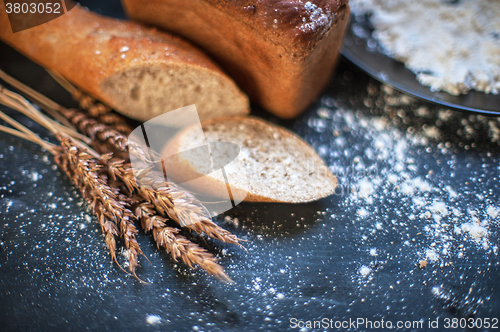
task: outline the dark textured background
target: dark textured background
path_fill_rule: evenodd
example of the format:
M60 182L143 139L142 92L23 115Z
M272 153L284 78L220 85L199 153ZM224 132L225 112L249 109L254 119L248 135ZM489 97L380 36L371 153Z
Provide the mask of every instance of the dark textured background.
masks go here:
M226 214L239 219L239 227L226 222L223 215L215 221L249 242L245 245L249 252L235 246L194 237L196 241L221 258L221 263L236 284L226 285L197 270L193 272L174 262L163 251L157 250L151 237L140 232L139 241L151 265L142 257L137 275L151 283L143 286L110 262L97 222L84 216L91 215L67 177L54 167L49 154L37 146L0 133L0 331L153 331L188 331L192 330L223 331L288 330L291 317L305 320L326 318L340 320L363 318L374 320L417 320L440 319L440 327L445 318L500 318L500 273L499 256L470 240L457 240L456 245L465 244L464 257L446 259L451 265L430 264L424 269L417 268L423 252L434 240L419 234L428 221L408 219L411 203L399 194L382 192L369 216L361 220L357 215L358 206L346 195L335 195L315 203L292 205L266 204L241 204ZM488 120L451 110L452 120L440 126L436 106L416 101L403 107L407 116L401 117L383 102L385 98L373 97L374 105L366 105L368 86L379 91L381 85L343 59L329 86L305 114L293 121L280 121L255 108L253 112L296 132L319 150L324 145L331 147L323 157L337 171L349 167L356 155L374 144L370 135L354 125L351 129L341 110L356 110L356 119L383 118L398 131L417 133L432 125L439 125L442 136L409 152L419 168L413 176L422 176L436 186L453 185L460 197L449 204L465 209L481 211L489 204L499 206L500 147L488 137ZM41 69L0 42L0 68L65 106L74 105L69 96ZM340 131L347 144L342 147L334 145L336 137L330 130L323 131L314 126L320 107L327 107L334 115L327 125ZM96 1L86 1L92 10L122 18L123 13L118 2L106 1L106 9ZM488 225L490 246L499 245L499 218ZM2 107L6 111L51 141L55 139L35 124ZM156 326L146 325L147 314L160 315L162 323ZM340 172L339 178L341 185L356 180L356 176ZM363 265L371 268L370 278L364 279L358 272ZM476 132L473 136L464 133L464 122L471 123ZM367 232L377 222L383 223L384 230L376 233ZM415 115L421 106L427 107L431 114L423 117ZM377 248L380 256L370 257L367 253L372 246ZM440 143L449 142L448 153L443 153ZM413 237L419 240L409 246L403 243ZM371 166L382 167L383 161L373 161ZM394 219L407 225L399 228Z

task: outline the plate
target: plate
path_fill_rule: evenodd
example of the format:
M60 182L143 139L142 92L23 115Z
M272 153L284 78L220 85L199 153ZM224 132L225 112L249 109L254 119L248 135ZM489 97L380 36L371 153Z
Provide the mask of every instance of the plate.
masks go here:
M457 96L451 95L443 91L434 92L428 87L422 85L416 80L416 76L413 72L406 68L404 64L385 55L381 47L377 45L375 39L369 38L374 29L367 20L361 21L356 21L352 15L351 20L344 39L344 44L341 52L343 56L360 68L376 79L406 93L427 101L467 111L493 115L500 115L500 95L488 94L473 90L466 94Z

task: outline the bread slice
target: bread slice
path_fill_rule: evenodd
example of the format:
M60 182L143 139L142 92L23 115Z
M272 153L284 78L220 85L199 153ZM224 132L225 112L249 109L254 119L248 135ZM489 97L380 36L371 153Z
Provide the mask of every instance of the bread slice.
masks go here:
M126 12L133 19L155 25L180 35L194 42L205 49L229 74L250 97L253 101L280 117L291 118L303 111L317 96L325 86L329 79L339 54L339 50L349 17L348 0L239 0L122 0Z
M238 202L242 200L256 202L281 202L292 203L309 202L323 198L333 193L337 183L336 177L332 175L322 160L309 145L296 135L285 129L253 117L236 116L211 120L202 124L205 138L197 127L189 127L178 134L169 142L161 154L167 164L168 176L183 185L189 184L189 179L196 179L195 184L190 189L202 193L218 197L226 197L229 189L234 200ZM201 159L199 164L196 159L185 158L182 152L196 146L202 146L207 141L212 148L213 164L221 164L208 172L205 168ZM214 151L215 142L230 142L240 147L239 155L233 151ZM225 175L217 171L218 167L223 167ZM215 161L216 154L220 157Z
M125 115L138 120L146 121L166 112L196 103L201 120L230 115L247 114L249 110L248 98L239 89L234 82L201 51L190 44L176 37L136 23L104 17L89 11L78 5L67 13L47 23L16 33L12 33L4 3L0 2L0 38L34 61L57 72L86 92Z

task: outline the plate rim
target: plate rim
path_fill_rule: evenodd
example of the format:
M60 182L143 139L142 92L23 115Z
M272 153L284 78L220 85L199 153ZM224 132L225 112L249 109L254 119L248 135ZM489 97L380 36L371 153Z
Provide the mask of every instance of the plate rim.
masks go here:
M354 19L352 14L348 25L340 51L342 56L375 79L394 88L399 91L418 98L425 101L444 106L453 108L462 111L472 112L484 115L493 116L500 116L500 95L486 94L479 91L473 91L480 94L496 96L498 99L499 110L494 110L469 106L444 100L435 95L427 86L421 85L415 77L415 82L425 89L429 90L429 94L422 93L399 81L393 77L394 75L389 76L386 71L381 71L376 69L358 56L353 52L353 48L359 49L363 48L365 53L372 53L377 56L381 56L385 58L384 60L389 61L403 68L414 76L417 76L412 71L405 67L403 63L388 56L376 50L372 52L366 51L366 39L354 36L352 29L353 24L357 23ZM444 91L437 91L441 93L447 93ZM466 96L466 94L460 96Z

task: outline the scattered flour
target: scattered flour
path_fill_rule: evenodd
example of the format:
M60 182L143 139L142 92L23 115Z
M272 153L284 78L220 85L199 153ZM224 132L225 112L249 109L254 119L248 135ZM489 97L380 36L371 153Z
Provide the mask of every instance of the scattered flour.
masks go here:
M435 201L429 208L430 211L434 213L438 213L443 216L447 216L449 213L447 205L443 202L439 201Z
M357 193L359 197L364 199L368 201L370 201L370 196L373 194L374 190L374 184L370 179L366 178L361 180L358 183L358 187L359 189Z
M372 271L373 270L369 267L364 265L359 269L359 274L364 278L368 277Z
M304 5L308 17L302 17L303 24L298 28L305 32L311 31L315 31L321 29L325 29L329 27L329 21L328 17L323 10L323 9L310 1L307 1Z
M500 209L493 206L488 206L486 210L487 213L492 219L496 219L500 214Z
M150 325L156 325L161 324L161 317L157 315L149 315L149 313L146 317L146 323Z
M224 221L226 223L228 223L234 225L234 227L238 228L240 224L239 223L239 219L237 218L232 218L229 216L225 216Z
M368 216L368 211L364 208L362 208L358 210L357 213L360 217L364 218L364 217Z
M435 262L439 259L439 255L435 250L431 249L427 249L426 252L426 258L431 262Z
M466 223L461 226L461 228L464 232L468 232L472 238L479 240L480 239L485 238L488 236L488 232L486 228L480 225L471 223Z
M368 85L368 96L363 103L369 106L378 103L384 105L382 109L370 112L381 116L367 115L363 112L340 108L334 111L323 108L318 109L318 118L309 119L308 125L325 133L330 127L333 132L333 139L324 157L332 156L329 167L339 178L339 193L347 193L343 209L356 215L355 223L359 226L361 244L366 245L367 262L358 267L352 279L366 286L376 275L379 267L387 256L379 254L372 244L391 232L400 235L399 243L405 248L405 255L410 255L416 262L416 266L430 264L435 268L446 266L457 259L471 259L467 252L473 248L486 254L498 255L498 247L490 237L493 232L490 227L497 224L500 211L492 197L482 186L482 180L475 181L473 174L468 179L478 185L474 191L464 188L464 178L455 178L451 173L466 166L462 164L456 165L457 152L473 148L479 134L486 145L497 142L497 138L488 131L488 121L495 128L499 127L500 120L473 115L464 117L459 113L437 108L418 106L418 102L385 86L373 93ZM492 171L496 160L492 153L485 153L483 166L479 163L470 167L481 174L481 166ZM364 144L349 146L350 135L362 137ZM449 124L458 129L451 141L448 133L442 129ZM348 168L336 166L350 163ZM408 130L404 131L405 123L409 123ZM470 199L478 199L476 203L470 203ZM431 135L424 128L431 128ZM386 106L389 99L392 107ZM340 162L338 158L346 159Z

